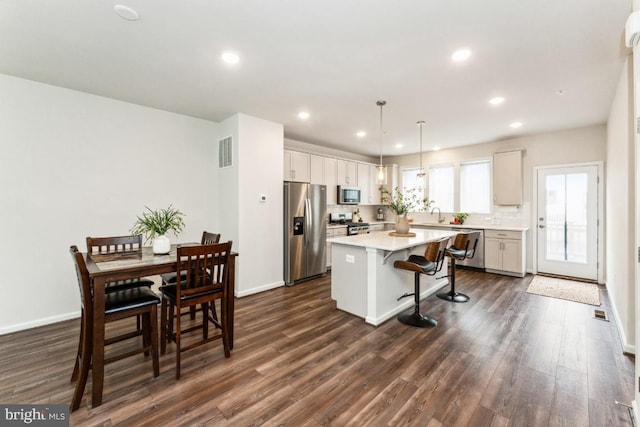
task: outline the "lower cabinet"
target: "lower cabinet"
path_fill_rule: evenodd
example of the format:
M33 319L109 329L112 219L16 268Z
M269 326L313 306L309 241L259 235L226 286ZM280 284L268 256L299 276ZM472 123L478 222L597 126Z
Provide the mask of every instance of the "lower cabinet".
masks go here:
M522 277L525 275L525 268L526 264L525 253L525 231L510 231L492 230L486 229L484 236L484 245L485 267L485 271L501 274L512 275Z
M347 236L347 226L343 227L327 229L326 235L328 239L335 237ZM326 244L326 265L328 269L331 267L331 259L332 253L331 248L332 244L327 241Z

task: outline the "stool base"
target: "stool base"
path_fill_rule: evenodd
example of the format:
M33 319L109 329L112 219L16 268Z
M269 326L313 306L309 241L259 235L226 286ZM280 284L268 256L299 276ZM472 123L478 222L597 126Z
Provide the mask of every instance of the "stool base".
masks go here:
M451 291L452 292L442 293L438 293L437 296L438 298L452 302L456 302L461 303L468 302L470 298L467 295Z
M398 319L401 323L412 326L423 328L433 327L437 326L437 320L434 318L420 314L421 313L412 312L410 313L402 313L398 315Z

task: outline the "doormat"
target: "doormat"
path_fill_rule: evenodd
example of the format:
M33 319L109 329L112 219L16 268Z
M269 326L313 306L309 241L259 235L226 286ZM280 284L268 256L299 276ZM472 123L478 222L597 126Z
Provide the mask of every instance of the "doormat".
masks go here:
M526 292L528 293L556 298L568 300L591 305L600 306L599 291L597 284L580 282L544 276L536 275L531 282Z

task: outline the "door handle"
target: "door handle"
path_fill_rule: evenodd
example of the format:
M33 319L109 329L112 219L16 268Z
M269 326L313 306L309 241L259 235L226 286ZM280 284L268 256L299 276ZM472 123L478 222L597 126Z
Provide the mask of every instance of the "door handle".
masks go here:
M545 228L545 226L541 224L537 227L539 227L541 229Z

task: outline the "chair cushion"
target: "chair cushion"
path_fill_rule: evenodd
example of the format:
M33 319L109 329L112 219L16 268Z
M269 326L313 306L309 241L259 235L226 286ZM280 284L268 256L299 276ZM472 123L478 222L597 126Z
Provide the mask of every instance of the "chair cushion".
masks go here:
M472 257L473 255L473 250L466 251L463 249L459 249L454 246L450 247L446 249L448 255L454 258L461 260L465 258L466 257Z
M175 284L177 280L177 274L176 272L172 272L170 273L166 273L161 275L162 280L164 285L173 284ZM186 271L182 271L181 274L181 281L187 280L186 279L186 275L187 275Z
M411 255L408 260L404 261L398 260L394 262L394 268L398 268L412 271L420 273L426 274L435 270L436 268L436 264L428 260L422 256L416 255Z
M108 293L113 292L140 287L146 287L148 288L154 285L154 281L149 279L135 278L137 279L132 279L110 282L106 283L105 292Z
M169 285L164 285L159 288L160 292L167 296L170 299L175 301L176 297L176 284L171 284ZM216 288L209 291L190 295L181 297L182 300L187 300L199 297L206 295L209 295L218 293L222 293L222 288Z
M150 288L144 287L139 287L110 292L105 295L105 313L108 314L130 309L137 308L148 305L155 305L160 302L160 298Z

